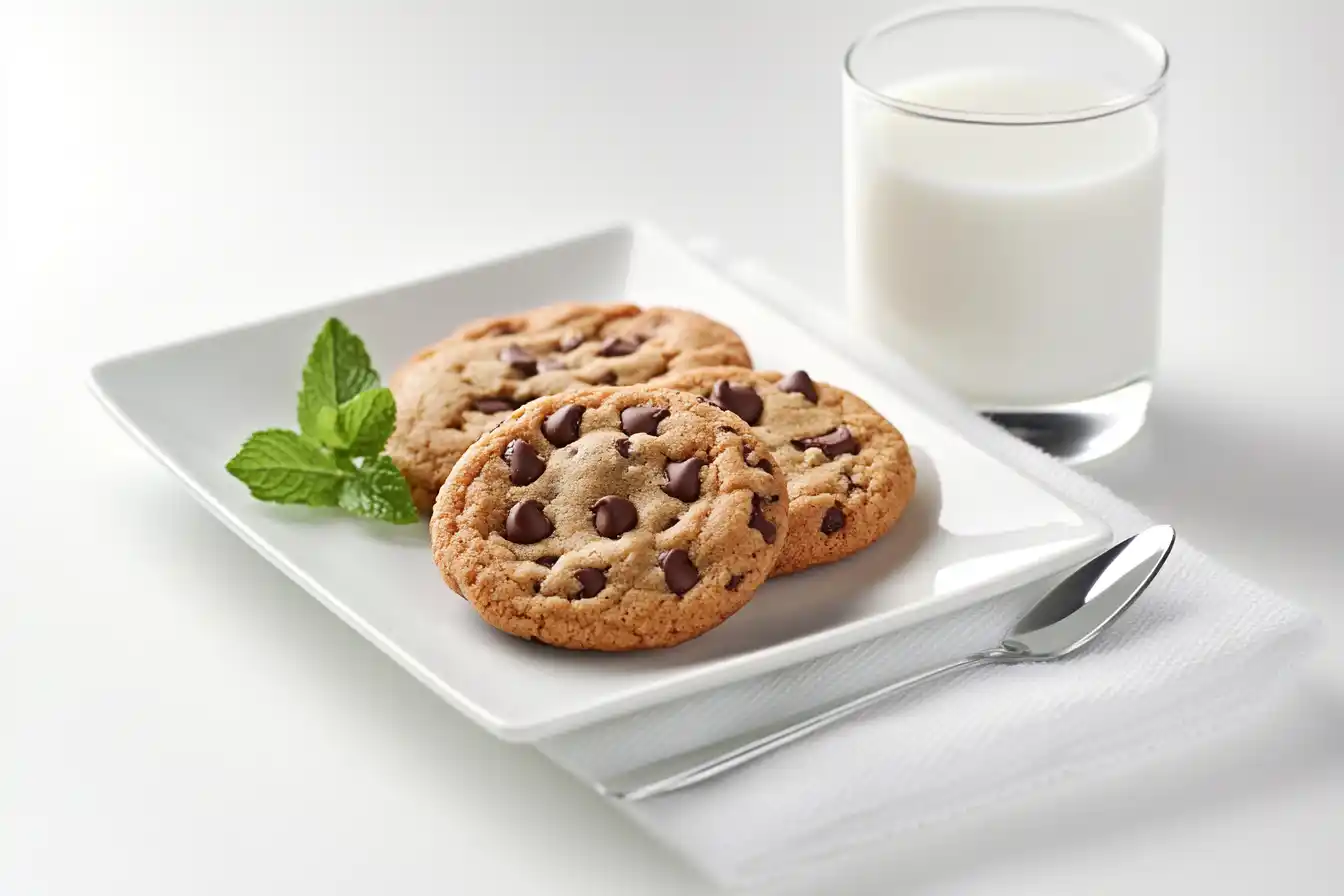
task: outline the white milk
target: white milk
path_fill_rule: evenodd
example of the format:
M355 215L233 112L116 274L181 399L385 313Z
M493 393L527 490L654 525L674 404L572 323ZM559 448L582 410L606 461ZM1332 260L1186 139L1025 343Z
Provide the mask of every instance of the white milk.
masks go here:
M1004 408L1062 402L1095 396L1151 375L1157 348L1161 258L1162 154L1157 117L1146 105L1082 122L1032 126L999 126L941 121L911 116L852 91L846 110L846 226L850 303L859 323L974 404ZM882 92L920 104L984 112L1053 112L1091 107L1115 96L1103 88L992 71L965 71L898 85Z

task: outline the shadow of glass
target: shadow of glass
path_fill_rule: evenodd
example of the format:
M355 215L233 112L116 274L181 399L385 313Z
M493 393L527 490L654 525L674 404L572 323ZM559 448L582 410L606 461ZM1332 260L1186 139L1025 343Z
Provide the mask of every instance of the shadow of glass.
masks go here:
M1122 452L1081 467L1084 471L1158 519L1173 523L1183 534L1253 577L1296 596L1331 595L1344 571L1344 553L1339 552L1339 508L1344 502L1344 479L1337 472L1344 445L1324 443L1305 433L1287 432L1260 417L1200 401L1196 396L1174 394L1169 389L1157 391L1145 429ZM1286 564L1285 556L1310 560Z

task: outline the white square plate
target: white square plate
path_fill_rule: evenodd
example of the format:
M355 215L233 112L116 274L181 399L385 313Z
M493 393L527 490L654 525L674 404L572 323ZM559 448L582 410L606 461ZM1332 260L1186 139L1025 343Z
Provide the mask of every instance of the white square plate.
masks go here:
M654 229L623 225L443 276L99 364L92 372L93 390L123 426L182 480L210 511L291 578L450 703L504 740L529 741L821 655L967 605L1077 562L1111 536L1106 525L973 446L852 362L726 279ZM677 305L710 314L742 333L759 368L806 369L815 377L854 390L897 424L912 446L918 470L917 496L893 531L874 546L849 560L769 582L735 617L698 639L669 650L618 654L568 652L508 637L487 625L443 584L427 550L427 527L369 523L331 511L262 504L226 473L224 464L251 431L267 426L294 426L294 401L303 359L324 319L336 314L363 338L384 377L413 352L471 318L573 299Z

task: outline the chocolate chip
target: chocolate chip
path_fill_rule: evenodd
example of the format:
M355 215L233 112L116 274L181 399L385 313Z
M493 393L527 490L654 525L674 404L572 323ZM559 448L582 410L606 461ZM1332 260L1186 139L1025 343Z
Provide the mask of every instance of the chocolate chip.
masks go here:
M780 391L801 394L809 401L815 404L818 400L818 394L814 383L806 371L798 370L788 374L779 380L777 384Z
M700 472L705 462L695 456L682 461L668 463L666 468L668 483L662 487L665 493L684 502L696 501L700 494Z
M556 562L558 562L559 556L549 555L538 558L535 562L549 568L554 566Z
M767 473L773 473L773 466L768 460L753 455L752 457L747 458L748 465L762 470Z
M609 495L598 500L593 506L595 528L600 535L614 539L636 527L638 520L638 516L635 506L629 501L621 497Z
M553 526L546 516L542 505L534 500L526 500L514 505L507 514L505 525L506 539L517 544L531 544L543 540L553 532Z
M726 588L729 591L736 591L744 580L744 576L740 574L732 576L727 583Z
M820 529L823 534L829 535L839 531L844 527L846 521L843 511L838 507L833 506L826 511L823 517L821 524Z
M499 360L509 364L513 368L524 376L530 377L536 374L538 369L538 364L534 355L515 343L511 343L502 350L499 355Z
M857 453L859 447L857 442L848 428L843 426L822 435L793 440L792 444L800 450L804 450L815 447L821 449L827 458L833 458L848 453Z
M498 396L492 397L478 398L473 401L473 406L478 412L489 414L512 410L516 407L515 403L510 399Z
M545 469L545 465L530 444L521 439L515 439L508 444L502 456L509 466L511 483L519 486L531 483L541 476Z
M599 346L598 355L605 357L612 357L630 355L638 349L640 343L636 338L616 337L609 337Z
M762 400L751 386L732 383L726 380L718 380L712 387L710 399L712 404L737 415L749 425L754 425L760 418L763 407Z
M659 558L659 564L664 574L667 586L674 594L683 595L693 587L699 580L700 576L687 551L683 549L673 549L660 553Z
M615 444L617 452L624 458L629 458L631 449L631 443L629 439L621 438Z
M582 568L576 571L575 576L580 586L580 591L575 599L584 599L593 597L602 591L606 583L606 576L603 571L595 568Z
M615 385L618 380L618 374L613 370L608 370L596 379L593 383L599 385Z
M548 356L537 361L537 372L550 372L567 369L567 365L562 359L552 356Z
M568 445L579 437L581 419L586 409L580 405L569 404L561 407L546 418L542 426L542 430L547 440L557 447Z
M539 580L533 582L532 586L533 594L539 594L543 583Z
M752 504L752 510L749 522L750 527L760 532L766 544L773 544L776 537L776 526L765 515L762 508L762 500L760 495L753 495Z
M561 352L571 352L587 340L582 334L574 333L566 335L560 342L558 347Z
M650 406L638 406L623 409L620 416L622 431L627 435L633 435L639 433L656 435L660 423L669 416L669 411L662 408Z

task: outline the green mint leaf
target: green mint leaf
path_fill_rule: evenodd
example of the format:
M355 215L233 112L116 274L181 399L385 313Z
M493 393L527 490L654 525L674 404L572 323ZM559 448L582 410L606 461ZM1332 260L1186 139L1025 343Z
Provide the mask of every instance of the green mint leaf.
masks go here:
M342 450L348 446L348 440L343 436L340 428L339 411L335 406L325 406L318 409L313 420L312 432L306 434L330 448Z
M355 476L343 480L339 493L339 505L344 509L357 515L398 524L415 523L419 518L406 482L396 465L386 455L365 460Z
M318 444L292 431L280 429L269 429L253 433L226 466L229 473L247 485L253 497L264 501L322 506L332 506L340 503L341 485L351 475L339 468L333 458Z
M327 320L315 341L303 371L303 388L299 395L298 414L301 431L312 438L322 438L317 417L322 408L336 408L365 390L378 386L379 379L361 339L335 317Z
M336 446L356 457L372 457L381 453L395 426L396 418L396 402L390 390L384 387L364 391L342 404L339 409L338 431L343 441L342 445Z
M379 379L362 341L337 319L330 318L318 334L303 370L303 386L297 400L301 434L277 428L255 432L226 466L229 473L247 485L253 497L264 501L321 506L338 506L359 516L401 524L419 520L407 483L394 463L381 453L396 424L396 402L390 390L379 386Z

